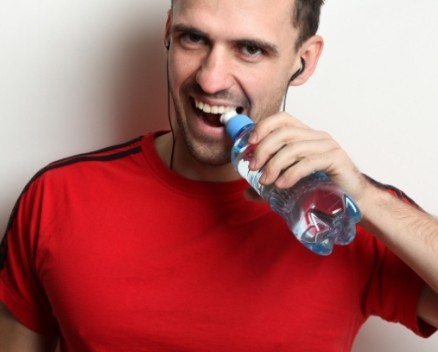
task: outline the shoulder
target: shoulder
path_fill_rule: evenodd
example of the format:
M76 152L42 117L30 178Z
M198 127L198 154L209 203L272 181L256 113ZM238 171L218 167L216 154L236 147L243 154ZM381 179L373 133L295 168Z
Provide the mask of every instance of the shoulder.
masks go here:
M8 228L15 219L19 210L24 211L26 214L37 213L38 208L44 204L50 204L54 206L64 200L66 193L79 192L88 184L92 187L91 183L98 184L103 177L112 173L119 173L126 169L126 165L131 162L130 157L141 154L143 137L138 137L127 142L110 146L97 150L75 155L52 162L38 171L28 182L24 187L16 202L9 221Z
M124 143L114 145L101 149L71 156L51 163L39 171L33 178L33 180L53 170L57 170L70 167L72 168L86 164L109 162L119 160L138 153L141 151L141 142L144 137L139 137Z
M105 164L108 166L114 165L115 162L123 160L130 156L140 153L142 148L141 144L143 137L138 137L127 142L110 146L100 149L71 156L55 161L42 168L33 176L25 187L23 193L27 192L28 189L42 182L47 182L48 180L57 179L57 181L66 178L83 175L84 171L88 172L92 172L101 165Z

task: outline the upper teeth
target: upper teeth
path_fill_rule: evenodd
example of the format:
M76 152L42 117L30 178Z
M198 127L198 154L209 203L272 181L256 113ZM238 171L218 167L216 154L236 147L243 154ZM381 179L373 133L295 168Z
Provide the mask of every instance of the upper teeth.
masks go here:
M221 114L223 114L228 112L233 111L237 108L233 107L225 106L212 106L205 103L201 102L195 100L195 107L199 109L206 113Z

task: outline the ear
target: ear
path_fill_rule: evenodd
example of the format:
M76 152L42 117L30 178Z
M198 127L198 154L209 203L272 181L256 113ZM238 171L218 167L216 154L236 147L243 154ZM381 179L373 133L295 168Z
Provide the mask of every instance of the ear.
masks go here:
M170 41L170 33L172 22L172 9L169 9L168 11L167 18L165 26L164 41L164 43L169 43Z
M310 38L303 44L299 50L294 63L292 72L296 72L301 66L301 57L305 60L306 65L304 71L296 78L289 83L290 86L298 86L305 83L312 75L316 68L321 54L323 49L324 43L323 39L320 35L315 35Z

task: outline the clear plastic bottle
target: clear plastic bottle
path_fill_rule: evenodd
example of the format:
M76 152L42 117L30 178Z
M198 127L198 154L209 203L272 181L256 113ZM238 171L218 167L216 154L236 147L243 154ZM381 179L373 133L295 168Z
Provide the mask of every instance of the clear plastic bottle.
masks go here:
M288 226L298 240L307 248L320 255L328 255L332 253L334 245L346 245L353 241L356 233L355 224L359 222L361 218L360 210L351 198L344 192L323 172L315 172L302 179L289 189L279 189L272 185L265 186L260 184L259 181L264 169L253 171L249 169L249 163L253 156L254 146L248 143L249 136L256 125L248 116L231 112L222 115L221 122L226 125L227 132L234 142L231 154L231 161L234 167L242 177L246 179L262 198L269 203L272 209L286 220Z

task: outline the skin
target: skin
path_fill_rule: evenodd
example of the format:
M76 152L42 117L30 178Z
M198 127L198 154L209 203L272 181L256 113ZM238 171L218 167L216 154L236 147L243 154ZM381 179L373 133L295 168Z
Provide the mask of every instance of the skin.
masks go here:
M55 336L48 336L36 334L36 333L19 323L11 313L0 303L0 350L3 352L43 352L56 351L57 342L58 338Z
M297 50L294 44L298 34L291 22L292 1L278 0L273 7L271 0L176 0L167 20L165 40L170 42L168 54L170 88L175 110L175 150L171 166L175 172L190 179L214 182L230 181L239 178L229 163L230 142L222 126L217 125L218 116L202 113L193 106L195 100L211 105L243 108L243 112L258 122L250 142L258 145L251 167L257 169L264 165L263 183L275 183L280 187L290 187L301 178L316 170L324 171L357 201L363 215L363 224L385 243L423 278L426 283L418 308L418 317L438 328L438 220L404 203L372 185L365 179L345 152L328 133L311 129L294 117L279 111L288 85L302 85L313 74L323 47L323 39L314 35ZM18 323L4 307L0 312L0 351L50 351L54 345L54 338L38 335ZM156 139L156 149L162 160L170 166L172 157L172 134L167 134ZM306 60L306 70L291 83L290 78L301 66L300 57ZM246 196L256 199L250 190ZM299 160L293 168L288 167Z

